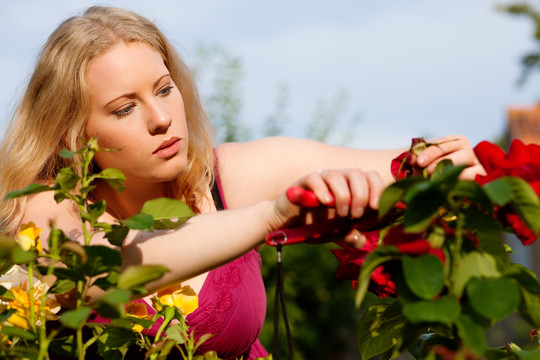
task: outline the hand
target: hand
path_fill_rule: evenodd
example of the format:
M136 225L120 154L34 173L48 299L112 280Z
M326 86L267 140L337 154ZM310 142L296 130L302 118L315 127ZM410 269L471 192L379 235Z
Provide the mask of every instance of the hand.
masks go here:
M465 136L459 135L452 135L429 141L433 145L429 146L417 156L413 156L411 160L411 165L426 168L429 173L433 172L437 164L444 159L448 159L452 161L454 165L469 165L469 167L463 171L461 177L467 179L473 179L478 174L485 175L485 171L478 161L475 155L472 147L469 141Z
M319 222L338 217L360 218L367 207L377 209L379 199L384 189L384 183L378 174L374 172L364 172L358 169L347 169L345 170L326 170L306 176L297 181L293 185L313 191L316 197L312 202L314 204L301 207L291 203L285 194L276 200L275 208L278 225L271 226L276 230L285 226L299 226L312 223L315 221ZM365 244L365 237L357 230L353 230L345 236L345 241L350 245L360 248ZM326 206L317 207L318 203Z

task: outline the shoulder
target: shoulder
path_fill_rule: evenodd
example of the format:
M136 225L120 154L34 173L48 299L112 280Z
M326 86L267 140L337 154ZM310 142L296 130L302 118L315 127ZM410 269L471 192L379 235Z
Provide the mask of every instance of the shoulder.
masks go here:
M27 198L24 214L22 220L22 224L32 222L38 227L42 229L42 235L47 238L52 223L65 232L70 232L78 230L80 233L81 224L75 204L69 200L65 200L59 203L56 202L53 191L47 191L32 195Z

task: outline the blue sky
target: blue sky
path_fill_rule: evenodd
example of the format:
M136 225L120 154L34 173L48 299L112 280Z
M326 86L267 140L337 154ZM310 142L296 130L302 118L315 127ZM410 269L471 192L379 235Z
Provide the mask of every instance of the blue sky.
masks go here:
M515 18L495 10L495 4L505 1L479 0L435 1L431 0L347 1L258 1L238 0L118 1L109 3L88 1L0 1L0 7L0 131L4 132L8 119L30 73L36 54L50 32L64 19L93 4L116 5L134 10L155 21L177 47L188 63L195 57L195 48L201 44L218 44L240 59L244 70L244 79L240 90L243 101L242 121L256 131L264 119L274 111L279 84L286 84L290 95L287 117L292 122L286 127L288 136L303 136L307 121L313 118L316 101L329 101L341 91L348 93L348 102L343 119L361 116L350 145L367 148L407 147L410 137L466 134L474 144L484 139L492 140L505 129L506 111L510 105L531 106L540 96L538 78L534 77L521 89L515 84L520 73L519 58L533 48L532 25L525 19ZM201 83L203 95L207 85Z

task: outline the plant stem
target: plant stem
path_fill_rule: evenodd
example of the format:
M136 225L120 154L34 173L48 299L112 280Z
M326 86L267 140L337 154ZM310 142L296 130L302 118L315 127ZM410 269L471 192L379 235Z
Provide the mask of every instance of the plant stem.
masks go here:
M34 263L33 261L28 264L28 272L29 280L28 284L29 306L30 317L29 322L31 327L34 333L36 333L36 325L35 327L36 320L36 316L34 306L35 299L34 298L34 292L33 271Z

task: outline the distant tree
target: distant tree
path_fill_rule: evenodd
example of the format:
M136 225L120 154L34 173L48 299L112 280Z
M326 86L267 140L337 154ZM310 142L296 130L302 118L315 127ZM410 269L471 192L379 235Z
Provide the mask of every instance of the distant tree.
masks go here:
M527 53L523 56L521 60L523 71L519 80L521 84L524 83L533 71L537 71L540 70L540 10L533 6L527 2L516 2L511 4L499 5L498 4L497 9L504 12L517 16L522 16L527 18L533 22L534 28L534 38L538 47L538 48Z
M242 104L242 95L241 82L244 76L241 62L239 58L232 55L225 49L217 45L208 46L206 45L199 45L196 50L196 55L195 62L192 66L192 70L199 82L209 82L208 86L202 87L210 91L203 94L203 98L205 109L213 124L217 139L219 143L238 141L245 141L251 139L249 128L243 124L240 117Z

